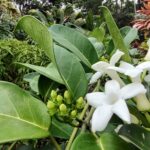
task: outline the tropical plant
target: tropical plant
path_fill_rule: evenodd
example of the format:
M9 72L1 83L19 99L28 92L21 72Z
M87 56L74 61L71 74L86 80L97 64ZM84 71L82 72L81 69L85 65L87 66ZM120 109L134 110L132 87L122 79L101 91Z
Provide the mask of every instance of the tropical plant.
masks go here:
M150 126L149 114L150 108L150 103L146 94L148 84L142 81L146 76L145 70L149 70L150 66L150 62L138 62L140 65L134 64L129 52L129 46L135 37L135 29L130 28L119 30L108 8L103 6L101 8L109 34L105 41L105 29L103 25L88 35L94 38L90 40L79 30L62 25L54 24L49 28L32 16L25 16L20 19L17 25L16 29L23 29L38 45L45 53L48 57L51 63L44 67L27 63L18 62L17 64L34 70L38 75L38 79L30 75L28 77L28 81L34 83L38 87L35 96L13 84L5 81L0 81L0 126L0 143L12 142L20 140L21 142L11 144L8 149L15 147L16 149L23 145L19 143L24 143L28 146L22 148L48 149L53 148L59 150L64 149L68 150L89 149L99 150L103 149L105 150L120 149L124 150L129 149L149 150L149 139L150 133L148 130ZM102 51L105 51L107 57L102 58L98 50L97 46L100 42L104 42ZM24 140L31 139L33 142L24 142ZM108 44L108 39L111 39L111 45ZM109 45L106 50L106 43ZM97 31L102 34L97 35ZM44 138L38 141L38 138ZM93 71L97 72L93 75Z

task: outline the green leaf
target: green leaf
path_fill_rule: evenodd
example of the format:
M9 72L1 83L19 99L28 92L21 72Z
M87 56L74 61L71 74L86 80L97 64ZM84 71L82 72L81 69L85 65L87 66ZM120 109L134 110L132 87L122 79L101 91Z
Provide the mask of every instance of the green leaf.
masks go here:
M88 133L83 133L78 136L77 137L74 141L71 147L71 150L101 150L101 149L97 141L96 140L96 139L92 134Z
M64 83L60 75L59 74L58 70L57 69L54 65L55 64L51 63L46 67L43 67L29 64L25 63L16 63L18 64L29 68L37 72L46 77L59 83L64 84Z
M50 59L53 60L54 60L53 47L53 43L52 36L50 32L49 30L48 32L48 28L37 19L34 17L30 16L26 15L28 16L23 16L19 21L17 24L16 29L22 29L35 41L36 41L40 48L42 48Z
M41 75L39 79L38 85L39 93L42 97L44 100L44 101L48 100L46 99L50 97L50 94L51 90L56 89L56 87L59 85L57 83L42 75Z
M131 28L130 26L125 26L121 28L120 27L120 32L123 38L127 35Z
M50 123L50 118L46 107L42 102L37 99L33 97L23 90L17 86L11 83L7 82L0 81L0 132L0 143L2 143L17 140L27 139L40 138L45 137L49 135L49 131L48 130Z
M106 133L102 134L100 138L97 139L95 136L89 133L84 133L77 136L77 137L74 141L72 145L71 150L92 150L90 149L97 150L136 150L136 148L130 144L128 143L127 143L118 136L115 134L110 133Z
M37 93L39 93L38 86L38 82L40 75L38 73L34 72L33 73L29 73L25 75L24 74L23 80L27 82L29 82L29 87L30 85L31 90Z
M87 37L82 34L74 29L72 29L68 27L61 25L54 25L49 28L49 30L52 32L54 40L58 43L63 47L64 47L72 52L83 62L89 67L91 67L91 63L92 64L98 61L98 57L96 51L94 47L90 42Z
M124 38L124 42L128 48L129 47L130 47L131 42L133 42L136 38L137 40L138 34L138 30L135 28L131 28L127 34Z
M131 114L135 116L139 121L139 123L143 123L141 124L148 128L150 127L150 124L145 117L142 112L139 111L136 106L134 106L130 104L131 105L128 105L129 110ZM128 102L129 102L129 101L128 100Z
M52 124L50 130L51 134L55 137L61 138L64 139L69 139L70 136L73 130L73 129L74 128L66 123L61 122L57 120L54 118L52 120Z
M150 148L150 131L148 131L142 127L134 124L130 124L132 125L125 125L120 129L119 134L120 135L124 137L128 140L129 140L136 146L140 149L143 150L149 150Z
M76 57L71 53L65 49L59 46L55 45L54 49L55 53L56 63L58 70L67 88L70 92L72 96L73 99L75 100L80 97L85 95L87 91L87 88L88 82L86 78L86 75L82 66Z
M113 40L114 44L116 48L117 49L118 49L124 52L125 54L123 57L124 60L130 62L131 62L131 59L129 55L128 49L125 44L122 37L120 32L110 12L108 8L104 6L101 6L101 9L106 22L108 28Z
M94 37L100 42L102 42L104 38L105 34L105 31L103 27L101 27L97 28L99 27L95 28L92 32L90 32L89 36Z

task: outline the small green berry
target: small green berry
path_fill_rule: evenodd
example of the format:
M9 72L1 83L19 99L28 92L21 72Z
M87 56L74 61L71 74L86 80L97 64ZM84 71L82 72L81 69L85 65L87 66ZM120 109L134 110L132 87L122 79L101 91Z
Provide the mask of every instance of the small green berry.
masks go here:
M77 112L78 111L75 110L71 111L71 117L74 118L76 117L77 113Z
M54 90L52 90L51 93L51 97L52 99L56 99L57 95L57 92Z
M63 97L61 95L57 95L57 98L56 99L59 104L61 104L63 100Z

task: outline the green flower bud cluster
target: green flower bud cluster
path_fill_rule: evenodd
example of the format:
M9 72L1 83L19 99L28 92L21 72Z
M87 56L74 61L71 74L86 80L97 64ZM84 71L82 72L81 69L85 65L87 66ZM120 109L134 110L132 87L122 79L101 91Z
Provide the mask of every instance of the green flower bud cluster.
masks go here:
M63 97L62 95L57 93L57 91L53 90L52 90L50 94L50 98L47 103L47 105L49 112L50 116L56 115L57 117L61 118L61 120L69 122L71 122L76 119L77 119L85 105L85 101L84 101L83 97L80 97L74 102L72 99L70 92L66 90L63 94Z

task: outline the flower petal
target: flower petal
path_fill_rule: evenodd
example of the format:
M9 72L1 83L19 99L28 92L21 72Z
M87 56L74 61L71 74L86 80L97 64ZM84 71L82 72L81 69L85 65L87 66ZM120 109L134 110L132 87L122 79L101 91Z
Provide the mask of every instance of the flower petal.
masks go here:
M144 62L138 65L137 68L139 68L143 70L144 69L150 69L150 61L146 61L148 62Z
M146 93L146 90L144 86L140 83L132 83L130 84L129 84L125 86L121 89L121 98L124 99L128 99L133 97L139 94Z
M94 132L99 131L103 131L106 127L113 114L111 110L111 106L107 105L103 105L103 106L98 107L93 114L91 122L92 126L92 131Z
M138 76L140 76L140 74L141 74L143 70L139 68L133 68L135 69L130 69L125 72L125 75L127 75L132 78L134 78Z
M92 84L96 82L97 82L98 79L102 76L103 72L96 72L91 78L89 83Z
M132 65L126 62L122 61L121 60L119 68L126 69L126 70L130 69L134 69L135 67Z
M127 105L124 100L121 99L119 100L114 104L112 108L112 112L114 113L120 118L124 121L128 123L131 123L130 115Z
M108 68L108 69L116 71L120 73L124 73L125 74L127 70L119 67L111 66L109 67Z
M96 71L101 72L105 72L105 71L110 65L110 64L106 62L101 61L99 62L98 62L92 65L92 69L94 69Z
M120 87L119 83L115 80L109 80L111 81L107 81L105 85L105 91L106 95L109 95L111 93L115 93L115 94L119 92L120 91Z
M122 51L118 50L112 55L112 56L110 60L110 64L114 66L119 60L120 59L123 54L124 56L124 53Z
M95 107L95 108L103 104L104 102L105 104L106 98L106 97L104 93L102 92L94 92L92 93L88 93L86 96L86 98L88 102L91 106Z

